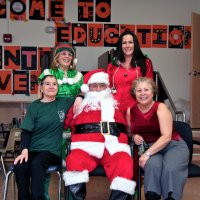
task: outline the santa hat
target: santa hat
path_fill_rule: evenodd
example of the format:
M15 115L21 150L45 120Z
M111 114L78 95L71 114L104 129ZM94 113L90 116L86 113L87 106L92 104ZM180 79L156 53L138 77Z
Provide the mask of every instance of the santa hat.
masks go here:
M109 83L109 79L108 74L104 71L106 70L100 69L96 69L98 70L94 70L89 72L84 75L84 83L81 87L81 91L84 93L87 93L89 90L89 86L87 85L94 83L105 83L108 87Z

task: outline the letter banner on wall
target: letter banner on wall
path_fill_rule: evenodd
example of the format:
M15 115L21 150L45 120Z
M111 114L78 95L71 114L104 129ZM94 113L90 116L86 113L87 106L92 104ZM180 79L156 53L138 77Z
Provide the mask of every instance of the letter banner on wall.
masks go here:
M12 78L11 80L11 75L12 71L8 70L0 70L0 94L10 94L12 93L11 86L12 81L11 83Z
M7 17L6 12L6 0L1 0L0 3L0 18L6 18Z
M103 24L91 23L89 24L88 25L88 46L103 46L104 44L104 36L103 32L104 34Z
M129 30L130 31L131 31L135 33L135 25L129 24L120 24L120 35L125 31Z
M18 20L25 21L26 19L26 0L11 0L10 3L10 19L13 20Z
M52 20L56 22L59 22L64 21L64 9L65 11L64 4L64 0L49 0L49 15L48 20Z
M29 95L29 71L25 70L27 71L19 71L13 70L13 94L24 94Z
M95 12L96 10L95 14L96 12L95 21L98 22L111 22L111 0L96 0L96 8Z
M93 12L94 4L93 0L78 0L78 21L93 21Z
M38 71L32 70L34 71L30 71L30 94L37 94L38 92L38 78L41 73L42 72Z
M21 47L21 69L24 70L37 70L37 47Z
M57 44L59 42L70 42L71 40L71 23L55 23L56 30L55 39L55 43Z
M152 30L152 47L159 48L167 48L167 26L165 25L153 25Z
M87 46L87 24L85 23L73 23L72 26L72 42L74 46L83 46L83 47Z
M178 26L170 25L169 28L168 43L168 47L171 48L183 48L184 40L184 26Z
M151 46L151 25L136 25L137 33L138 40L140 44L141 48L150 48Z
M29 0L29 19L32 20L45 20L45 0Z
M116 46L118 40L119 34L119 24L105 24L104 27L104 46L107 47L111 47Z
M189 49L191 48L191 26L184 26L184 48Z
M52 48L48 47L39 47L38 50L38 71L42 72L45 68L46 69L50 68L50 66L52 55Z
M19 65L21 64L20 61L20 46L5 46L4 49L4 69L6 69L19 70L21 66Z

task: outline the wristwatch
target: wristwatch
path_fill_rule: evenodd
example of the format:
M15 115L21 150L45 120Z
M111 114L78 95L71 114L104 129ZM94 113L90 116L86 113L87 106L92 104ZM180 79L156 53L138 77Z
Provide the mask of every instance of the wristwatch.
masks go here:
M145 153L149 158L151 156L150 152L145 152Z

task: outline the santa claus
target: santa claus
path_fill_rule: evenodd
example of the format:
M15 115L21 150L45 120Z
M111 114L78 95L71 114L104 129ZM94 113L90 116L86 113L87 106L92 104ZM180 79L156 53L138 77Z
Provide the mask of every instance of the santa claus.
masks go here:
M123 115L118 108L118 104L112 95L109 87L109 81L108 74L100 70L95 70L87 73L84 77L84 83L81 88L81 89L84 94L84 99L76 113L73 113L73 108L67 115L65 122L65 128L70 127L72 128L71 143L71 151L66 160L66 166L67 170L63 175L65 186L68 186L74 200L84 199L86 195L86 184L89 180L89 172L93 171L98 165L102 165L106 172L107 176L111 183L110 187L111 191L110 200L114 200L118 199L123 200L127 199L128 195L134 195L136 182L132 181L133 175L133 163L130 152L130 147L128 144L128 139L126 127L126 121Z

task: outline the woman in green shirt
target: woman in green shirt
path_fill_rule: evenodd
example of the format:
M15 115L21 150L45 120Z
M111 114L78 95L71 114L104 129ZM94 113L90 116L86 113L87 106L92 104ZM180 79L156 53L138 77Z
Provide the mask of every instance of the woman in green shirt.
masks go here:
M22 131L21 140L21 154L15 159L14 164L14 172L16 176L16 180L18 188L18 199L22 200L33 199L44 199L44 194L45 172L48 167L52 165L59 165L61 161L61 144L62 140L63 128L65 116L69 109L73 103L74 99L70 97L64 98L56 97L58 90L58 83L56 78L52 75L47 75L42 78L40 85L40 87L42 94L42 98L35 101L30 104L28 111L25 117L21 126ZM29 186L31 186L31 194L29 191Z

